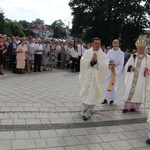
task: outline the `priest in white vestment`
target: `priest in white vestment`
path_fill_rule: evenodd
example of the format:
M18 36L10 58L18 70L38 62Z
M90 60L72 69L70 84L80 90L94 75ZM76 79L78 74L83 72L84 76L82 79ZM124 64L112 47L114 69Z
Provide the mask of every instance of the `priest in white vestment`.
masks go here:
M102 87L104 79L105 79L105 75L107 68L107 61L105 53L102 51L101 46L101 42L99 38L94 38L92 48L86 51L85 52L81 59L80 66L80 70L79 79L81 86L81 90L80 95L82 98L82 104L83 102L82 110L81 114L84 121L85 120L86 121L93 113L93 109L96 104L103 99Z
M107 73L105 81L105 85L106 85L104 101L103 100L102 104L106 104L108 103L112 104L114 101L118 99L117 89L118 85L118 76L120 73L123 67L124 63L124 53L120 50L119 45L119 41L118 39L114 39L112 43L113 47L112 49L108 51L107 56L107 60L109 65L108 66Z
M125 113L128 111L140 111L141 105L143 102L144 104L145 96L145 90L150 90L148 87L149 87L149 82L150 78L149 74L150 64L150 57L147 53L146 55L146 41L140 36L136 42L135 44L137 48L137 53L133 54L130 58L125 66L125 83L126 89L125 87L124 102L125 100L123 107L123 113Z

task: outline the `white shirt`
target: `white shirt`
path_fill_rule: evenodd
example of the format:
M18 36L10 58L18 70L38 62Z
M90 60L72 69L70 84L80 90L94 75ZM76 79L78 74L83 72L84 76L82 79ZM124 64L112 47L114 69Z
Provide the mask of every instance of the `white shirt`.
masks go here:
M71 55L73 58L77 58L78 56L78 51L77 53L73 47L69 50L71 51Z
M85 48L84 50L83 45L79 44L77 46L78 54L79 56L83 56L84 52L85 54Z
M36 44L35 46L35 50L43 50L43 48L42 44ZM42 52L37 52L34 54L42 54Z

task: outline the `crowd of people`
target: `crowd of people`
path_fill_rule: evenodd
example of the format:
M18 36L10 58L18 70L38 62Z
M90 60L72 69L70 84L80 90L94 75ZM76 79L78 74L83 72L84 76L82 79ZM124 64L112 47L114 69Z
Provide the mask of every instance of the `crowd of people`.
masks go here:
M53 70L54 66L56 68L64 69L66 68L71 70L71 72L79 72L80 70L80 60L85 51L91 47L91 44L84 44L81 39L79 41L75 43L71 41L61 40L59 40L59 41L55 39L49 40L37 38L35 39L31 37L27 38L23 37L21 38L17 37L13 37L11 38L4 35L0 35L0 63L1 67L0 72L1 75L4 75L3 68L3 66L9 70L10 70L15 73L24 74L24 69L26 68L28 74L29 72L29 75L32 71L37 72L45 71L49 70Z
M3 68L4 67L14 73L24 74L25 73L24 69L26 69L29 74L33 71L35 72L39 72L43 71L52 70L55 68L66 69L64 68L70 69L71 72L79 72L80 70L80 60L86 50L90 49L93 45L90 43L85 44L80 40L76 42L72 41L60 40L53 39L49 40L29 37L30 38L24 37L21 38L17 36L11 38L4 35L0 34L0 75L4 75ZM125 53L124 52L125 58L125 64L132 54L127 49ZM102 45L102 49L105 54L113 47L109 46Z

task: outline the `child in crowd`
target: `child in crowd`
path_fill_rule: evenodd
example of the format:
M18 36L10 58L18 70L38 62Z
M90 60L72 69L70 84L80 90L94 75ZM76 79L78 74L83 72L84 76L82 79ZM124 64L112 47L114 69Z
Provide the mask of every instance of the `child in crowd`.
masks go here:
M53 48L52 51L50 53L50 57L49 61L50 59L49 70L53 70L55 62L56 62L56 58L55 51Z

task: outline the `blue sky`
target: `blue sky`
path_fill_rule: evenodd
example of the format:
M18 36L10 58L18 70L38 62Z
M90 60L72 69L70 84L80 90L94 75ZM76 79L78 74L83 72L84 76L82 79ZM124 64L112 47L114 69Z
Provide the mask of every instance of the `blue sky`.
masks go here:
M41 18L39 19L44 20L45 24L50 24L56 20L61 19L66 25L70 24L71 27L72 16L71 15L71 10L68 4L70 0L0 0L0 6L3 11L6 18L13 20L17 20L17 21L21 20L25 20L29 22L30 22L36 19L37 18Z

